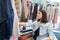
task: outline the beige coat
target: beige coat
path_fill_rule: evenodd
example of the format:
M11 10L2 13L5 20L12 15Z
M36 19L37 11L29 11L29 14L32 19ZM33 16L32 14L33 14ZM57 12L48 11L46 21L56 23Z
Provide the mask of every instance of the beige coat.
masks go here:
M10 40L13 40L13 35L15 38L15 40L18 40L18 38L20 35L19 26L19 22L16 9L15 7L15 3L14 0L12 0L12 5L14 12L14 18L13 29L12 38L11 36Z

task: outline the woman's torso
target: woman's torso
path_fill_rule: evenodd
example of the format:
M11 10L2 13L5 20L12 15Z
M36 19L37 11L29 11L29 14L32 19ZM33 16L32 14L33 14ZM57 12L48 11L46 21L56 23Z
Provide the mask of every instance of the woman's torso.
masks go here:
M36 21L35 22L33 26L33 35L37 35L34 33L39 27L39 37L38 35L37 40L40 40L46 37L48 37L48 24L50 23L40 23Z

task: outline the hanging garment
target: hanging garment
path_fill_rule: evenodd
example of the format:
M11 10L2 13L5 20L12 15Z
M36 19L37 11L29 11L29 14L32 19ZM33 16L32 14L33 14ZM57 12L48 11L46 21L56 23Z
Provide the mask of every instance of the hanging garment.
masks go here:
M8 40L12 34L13 25L14 13L13 13L11 17L12 18L10 18L7 20L1 23L0 24L0 39L2 40L7 39Z
M5 40L3 39L7 39L8 40L12 33L13 24L13 20L12 16L14 15L13 12L13 10L11 4L11 0L0 0L0 29L1 27L0 32L1 33L0 36L1 38L0 39Z
M21 12L21 7L22 9L21 4L21 0L13 0L15 1L15 5L17 12L17 14L20 22Z
M11 35L10 40L18 40L18 38L20 35L19 23L19 21L16 8L15 1L15 0L11 0L12 5L14 13L14 17L13 28L12 37ZM17 0L18 1L20 0ZM20 2L21 2L22 1L20 1Z
M1 22L3 23L0 23L0 40L4 40L5 34L5 22Z
M13 28L13 23L14 17L14 13L12 13L11 19L10 17L7 21L6 19L5 28L5 38L7 39L11 38L9 37L12 36Z
M34 7L34 10L32 16L32 17L33 22L36 18L38 8L38 4L36 3Z
M13 10L11 5L11 1L10 3L11 0L0 0L0 23L11 17Z
M21 18L22 23L23 22L25 18L25 12L24 5L24 1L22 0L21 5L22 3L22 9Z
M0 23L1 23L7 19L6 12L6 4L5 6L6 3L2 0L0 0Z
M58 13L58 8L56 6L54 16L52 21L54 22L52 23L57 23Z
M29 19L32 19L32 4L31 2L30 9L30 15Z

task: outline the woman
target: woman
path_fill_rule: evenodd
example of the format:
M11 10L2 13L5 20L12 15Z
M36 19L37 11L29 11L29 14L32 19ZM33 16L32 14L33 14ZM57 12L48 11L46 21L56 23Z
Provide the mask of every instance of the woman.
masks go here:
M54 40L55 36L52 31L52 27L53 27L52 23L47 21L47 13L43 10L39 10L41 11L38 11L36 19L33 23L28 23L22 22L18 24L21 26L31 26L33 29L33 36L34 34L37 35L37 34L34 33L38 28L39 30L40 31L36 33L40 33L38 35L35 40ZM51 26L50 27L50 25L51 25Z

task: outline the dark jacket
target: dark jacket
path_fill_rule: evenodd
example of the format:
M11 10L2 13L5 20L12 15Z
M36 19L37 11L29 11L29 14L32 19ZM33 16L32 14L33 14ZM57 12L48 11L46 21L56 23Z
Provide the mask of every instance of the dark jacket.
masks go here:
M13 10L11 4L11 0L0 0L0 23L4 22L6 20L11 17Z
M11 0L0 0L0 40L1 40L7 39L8 40L12 34L13 27L13 23L14 15L11 3Z

